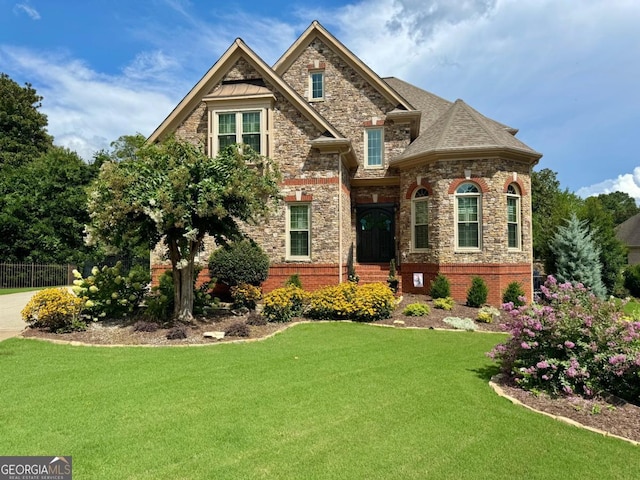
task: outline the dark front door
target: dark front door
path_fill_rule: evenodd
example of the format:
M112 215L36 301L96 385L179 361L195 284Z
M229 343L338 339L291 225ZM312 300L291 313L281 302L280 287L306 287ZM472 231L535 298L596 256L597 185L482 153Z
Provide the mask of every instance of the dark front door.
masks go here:
M395 255L395 235L394 206L374 205L376 206L362 206L357 208L357 261L361 263L385 263L390 261Z

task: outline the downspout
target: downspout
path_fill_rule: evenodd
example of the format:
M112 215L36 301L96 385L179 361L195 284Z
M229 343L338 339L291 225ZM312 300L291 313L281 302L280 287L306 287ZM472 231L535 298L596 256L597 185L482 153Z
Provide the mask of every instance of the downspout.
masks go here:
M339 279L339 284L343 283L343 264L342 260L343 256L343 227L342 222L343 218L342 205L342 173L343 155L340 151L338 157L339 162L338 171L338 195L339 207L338 218L339 226L338 224L339 236L338 257Z

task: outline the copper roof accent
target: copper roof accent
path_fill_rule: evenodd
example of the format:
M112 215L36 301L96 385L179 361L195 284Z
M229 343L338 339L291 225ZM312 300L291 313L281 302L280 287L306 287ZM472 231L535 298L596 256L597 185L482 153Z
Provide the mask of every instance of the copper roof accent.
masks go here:
M216 87L213 91L203 98L203 100L211 100L232 97L239 97L268 95L272 95L272 93L267 87L246 83L236 83L232 84L223 84Z

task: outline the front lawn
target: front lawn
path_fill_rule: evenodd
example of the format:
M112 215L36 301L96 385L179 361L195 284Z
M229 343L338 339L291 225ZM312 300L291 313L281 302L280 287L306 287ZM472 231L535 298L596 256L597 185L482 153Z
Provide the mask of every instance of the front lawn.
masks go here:
M107 479L283 478L302 479L476 478L507 479L636 478L640 469L639 447L573 427L533 413L497 396L486 383L495 368L483 354L505 337L495 334L398 329L343 323L302 324L263 342L184 348L108 348L63 346L15 338L0 343L0 455L72 455L75 477Z

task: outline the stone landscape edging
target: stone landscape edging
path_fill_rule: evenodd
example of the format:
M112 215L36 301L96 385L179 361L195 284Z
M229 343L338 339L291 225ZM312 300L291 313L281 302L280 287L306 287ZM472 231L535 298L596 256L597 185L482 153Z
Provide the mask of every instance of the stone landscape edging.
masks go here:
M489 384L496 394L512 402L513 404L521 406L534 412L540 414L547 416L555 420L602 435L602 436L614 438L628 442L636 446L640 446L640 442L589 426L583 424L579 422L560 415L556 415L536 409L507 394L498 383L501 374L493 376L490 380Z

